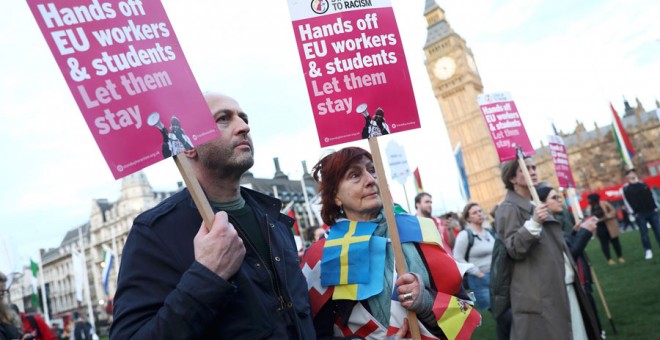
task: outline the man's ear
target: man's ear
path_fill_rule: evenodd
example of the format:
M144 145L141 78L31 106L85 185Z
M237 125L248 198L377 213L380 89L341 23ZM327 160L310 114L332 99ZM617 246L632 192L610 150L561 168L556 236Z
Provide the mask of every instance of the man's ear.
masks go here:
M196 149L197 148L195 148L188 150L184 150L183 153L187 158L193 159L197 157L198 155Z

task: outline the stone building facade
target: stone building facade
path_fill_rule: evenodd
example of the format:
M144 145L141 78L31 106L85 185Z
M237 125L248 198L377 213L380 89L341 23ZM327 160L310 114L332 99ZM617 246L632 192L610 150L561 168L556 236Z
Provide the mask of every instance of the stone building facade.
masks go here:
M102 274L104 264L103 260L104 248L112 250L117 254L115 261L121 258L121 252L134 218L140 213L154 206L175 192L157 192L152 189L144 173L139 172L123 178L121 186L120 196L117 201L111 202L106 199L93 199L89 221L67 232L59 246L53 249L41 250L41 255L43 266L43 274L46 290L48 309L51 319L58 319L66 316L75 311L87 312L86 291L81 302L76 298L76 291L72 252L81 250L81 234L86 264L87 281L83 285L83 290L88 288L95 320L102 324L108 320L110 316L106 311L106 305L116 290L118 264L111 269L107 295L103 287ZM41 307L31 306L31 274L28 269L18 284L11 287L17 291L12 296L12 300L25 310L31 312L43 309L43 301Z
M611 124L601 127L594 124L593 129L588 130L581 121L576 121L576 129L571 133L559 132L565 143L571 168L578 192L591 192L618 185L623 182L624 165L613 136ZM634 167L641 178L660 175L660 124L658 112L660 108L660 102L656 101L656 108L648 111L643 107L639 100L636 100L636 106L632 107L628 101L624 101L624 114L621 120L625 130L629 137L636 153L632 160ZM546 180L552 185L556 187L558 183L557 178L549 148L543 144L536 152L535 158L539 178ZM605 111L601 114L611 116L610 111Z
M87 282L95 320L101 329L110 321L111 316L108 301L112 299L117 289L117 276L123 248L134 219L142 212L153 207L176 192L164 192L154 191L144 173L138 172L122 179L119 199L115 201L104 199L93 199L89 221L68 231L57 248L41 251L48 308L51 319L58 319L69 316L73 311L86 312L88 308L85 295L80 303L76 297L75 277L73 267L72 251L80 249L80 234L84 245L87 275ZM281 199L286 207L291 201L293 211L303 230L311 225L320 225L318 207L306 210L304 188L309 200L314 200L318 189L303 161L303 180L291 180L280 170L278 158L274 158L276 173L273 178L256 178L248 171L241 179L241 185ZM10 294L12 303L16 303L22 311L34 312L44 308L32 305L32 290L30 268L26 268L12 286ZM110 270L107 294L103 285L104 253L105 249L115 252L115 263ZM182 189L182 183L179 183L178 191Z
M317 226L321 226L323 223L320 216L320 210L318 192L318 185L313 179L307 168L306 162L302 160L302 166L303 174L301 180L292 180L280 169L279 160L276 156L274 159L275 173L273 178L255 178L250 172L246 172L241 179L241 185L248 188L279 198L285 209L291 202L294 215L300 226L300 230L307 230L311 227ZM309 208L306 204L305 195L310 203ZM304 240L306 235L302 235Z

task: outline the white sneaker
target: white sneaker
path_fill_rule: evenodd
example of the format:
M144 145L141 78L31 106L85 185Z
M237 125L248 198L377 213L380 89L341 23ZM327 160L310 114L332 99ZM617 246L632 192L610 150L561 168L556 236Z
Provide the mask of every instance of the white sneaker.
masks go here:
M653 255L652 250L646 250L645 255L645 259L648 260L652 259L653 257Z

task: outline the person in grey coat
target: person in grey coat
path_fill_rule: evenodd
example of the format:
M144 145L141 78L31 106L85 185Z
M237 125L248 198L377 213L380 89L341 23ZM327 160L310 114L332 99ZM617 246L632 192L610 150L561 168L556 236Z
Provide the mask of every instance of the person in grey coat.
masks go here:
M564 242L561 226L551 215L545 202L536 206L532 202L531 188L527 183L517 160L504 163L502 169L502 179L507 190L504 201L499 204L496 213L497 232L504 242L508 254L513 261L513 268L510 286L512 321L509 338L514 340L533 339L600 339L597 329L592 325L591 318L585 318L584 327L572 327L568 284L577 293L579 301L587 300L576 276L575 265ZM526 158L525 163L534 184L538 181L534 159Z

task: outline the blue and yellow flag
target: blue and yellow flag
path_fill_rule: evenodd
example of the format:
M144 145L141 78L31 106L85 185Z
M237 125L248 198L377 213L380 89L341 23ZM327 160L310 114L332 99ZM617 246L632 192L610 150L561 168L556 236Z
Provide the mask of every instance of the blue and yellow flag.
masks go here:
M434 222L430 219L407 214L398 214L395 216L401 243L402 242L415 242L436 244L442 247L442 239Z
M334 286L335 290L333 294L334 299L362 300L377 294L381 292L383 287L382 283L385 263L386 238L371 236L378 225L374 223L350 221L342 221L332 227L325 242L321 262L321 286Z
M324 245L322 261L321 262L321 284L324 286L332 286L341 284L366 283L369 279L369 261L365 261L369 256L369 242L373 232L378 225L374 223L350 221L343 221L336 224L330 228L329 234Z
M380 293L383 289L383 285L385 265L385 252L387 239L382 237L374 236L370 238L369 271L369 277L366 283L335 285L333 293L332 300L365 300Z

